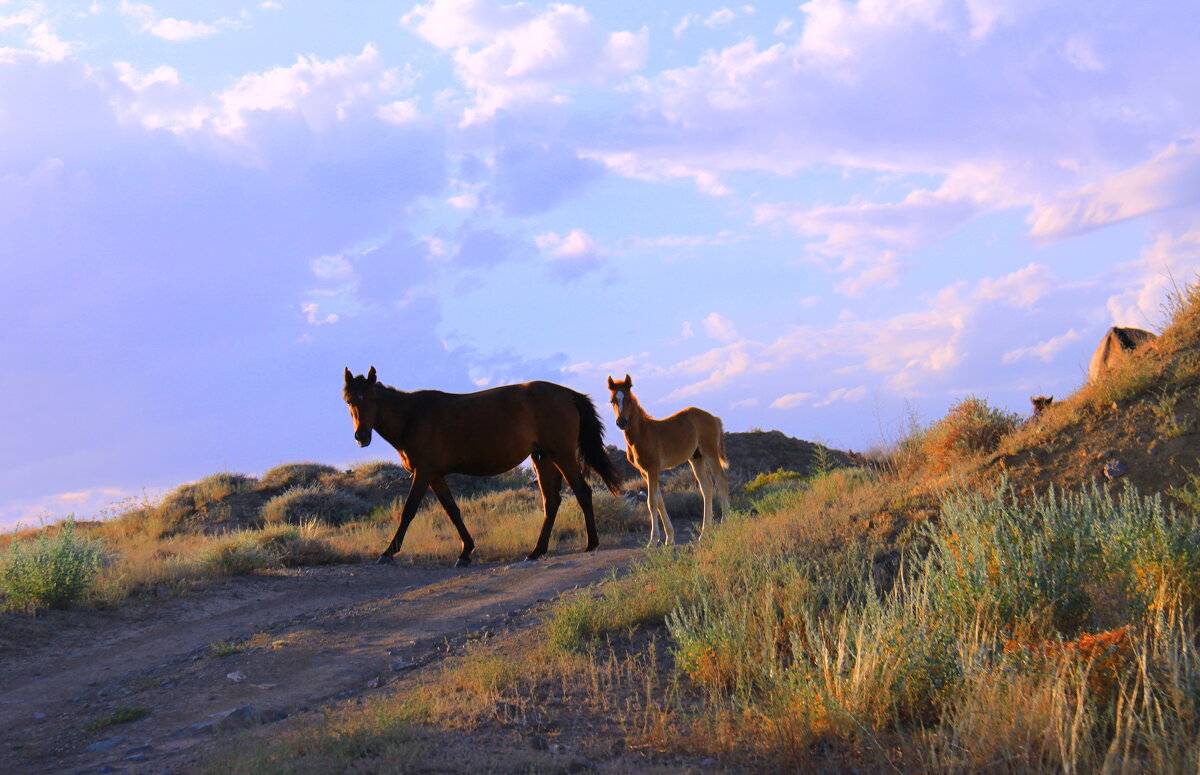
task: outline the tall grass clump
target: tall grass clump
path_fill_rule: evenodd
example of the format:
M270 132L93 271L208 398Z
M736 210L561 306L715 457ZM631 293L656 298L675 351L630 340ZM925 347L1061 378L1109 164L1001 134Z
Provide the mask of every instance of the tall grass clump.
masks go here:
M34 606L64 608L78 601L86 593L105 562L105 553L101 541L78 535L73 519L68 519L56 531L44 530L34 539L14 539L0 561L0 589L5 593L7 606L11 608Z
M908 441L919 465L937 473L948 471L957 463L975 456L992 452L999 446L1001 439L1019 426L1020 418L1017 414L989 405L986 399L969 396L950 407L947 415Z
M373 509L368 502L354 494L343 490L328 489L317 485L306 485L292 488L267 501L260 510L262 518L266 524L276 523L299 524L314 520L336 526L371 513Z

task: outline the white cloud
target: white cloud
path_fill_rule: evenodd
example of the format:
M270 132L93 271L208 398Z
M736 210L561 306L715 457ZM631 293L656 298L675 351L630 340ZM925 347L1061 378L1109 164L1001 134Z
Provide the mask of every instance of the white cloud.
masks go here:
M220 32L219 26L202 22L182 20L174 18L159 18L155 10L149 5L129 2L129 0L122 0L119 9L120 13L141 23L143 31L162 39L175 42L191 40L211 36ZM225 20L218 25L229 25Z
M988 300L999 300L1013 306L1029 308L1057 285L1055 275L1046 267L1032 262L1025 267L1001 278L985 278L980 281L976 293L977 298Z
M1035 358L1049 364L1069 345L1080 339L1080 335L1073 327L1065 333L1028 347L1016 348L1003 354L1002 359L1004 363L1014 363L1026 359Z
M588 233L582 229L575 229L563 237L552 231L535 237L535 243L539 249L554 259L553 269L561 278L570 279L597 268L603 252Z
M455 72L474 98L474 105L463 113L467 124L491 117L497 110L519 104L567 99L566 87L579 84L612 85L644 65L648 48L648 30L609 32L599 29L585 9L560 2L539 14L525 4L505 5L495 0L436 0L416 7L402 18L403 23L440 49L454 49Z
M1061 238L1176 206L1200 202L1200 135L1193 134L1173 142L1155 156L1086 186L1060 194L1051 201L1038 205L1029 216L1031 236L1042 239Z
M797 392L780 396L771 402L770 407L777 409L790 409L805 405L814 398L816 394L811 392Z
M1169 295L1181 292L1188 284L1197 282L1200 277L1200 218L1179 232L1164 231L1157 234L1142 252L1137 261L1123 268L1118 274L1125 289L1109 297L1106 304L1111 325L1150 328L1163 320L1163 305Z
M748 239L748 235L742 234L737 234L731 230L721 230L715 234L709 235L664 235L656 237L623 237L620 243L622 247L647 248L690 248L732 245Z
M712 312L702 322L707 335L722 342L731 342L740 338L732 321L717 312Z
M711 28L725 25L731 22L737 17L736 13L727 7L724 7L712 13L704 22L705 25Z

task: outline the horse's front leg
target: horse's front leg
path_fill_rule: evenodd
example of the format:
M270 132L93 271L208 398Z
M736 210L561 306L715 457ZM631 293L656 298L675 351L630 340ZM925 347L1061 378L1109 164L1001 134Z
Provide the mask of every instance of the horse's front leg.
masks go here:
M444 477L437 477L431 481L430 485L446 513L459 534L461 542L461 551L454 567L465 567L469 565L475 545L473 540L466 528L461 516L461 512L453 498L447 483Z
M414 472L409 492L405 499L397 532L388 546L378 559L376 564L391 564L393 556L399 551L408 528L420 506L423 497L429 485L428 479L419 472Z

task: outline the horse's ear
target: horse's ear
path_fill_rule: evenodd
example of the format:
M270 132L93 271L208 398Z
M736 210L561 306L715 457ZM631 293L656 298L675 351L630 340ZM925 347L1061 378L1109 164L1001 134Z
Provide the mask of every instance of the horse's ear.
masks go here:
M611 390L615 390L616 384L610 375L609 377L608 375L607 382L608 388Z
M630 375L627 373L625 376L625 384L627 388L631 388L632 386L632 381Z
M345 382L348 386L351 382L353 377L352 373L347 366L345 369Z
M367 375L368 384L376 384L376 370L374 366L371 366Z

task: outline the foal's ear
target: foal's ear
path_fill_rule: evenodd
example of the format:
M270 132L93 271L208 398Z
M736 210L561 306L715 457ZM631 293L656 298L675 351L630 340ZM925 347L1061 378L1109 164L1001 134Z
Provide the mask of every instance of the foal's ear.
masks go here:
M352 373L347 366L345 369L345 382L348 386L351 382L353 377Z
M627 373L625 376L625 384L627 388L631 388L632 386L632 381L630 375Z
M367 382L372 385L376 383L376 370L374 366L371 366L367 375Z
M609 377L608 375L607 382L608 388L611 390L615 390L616 384L610 375Z

